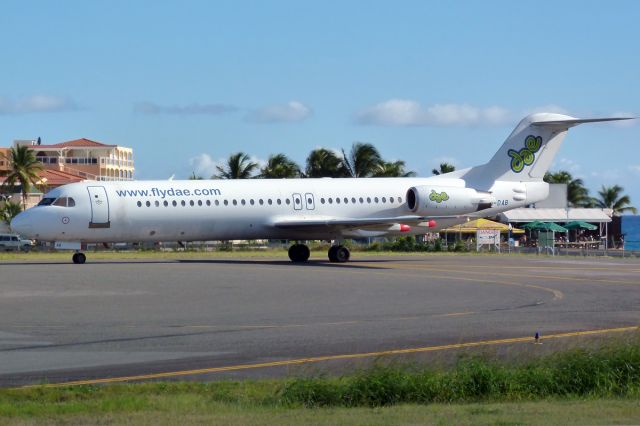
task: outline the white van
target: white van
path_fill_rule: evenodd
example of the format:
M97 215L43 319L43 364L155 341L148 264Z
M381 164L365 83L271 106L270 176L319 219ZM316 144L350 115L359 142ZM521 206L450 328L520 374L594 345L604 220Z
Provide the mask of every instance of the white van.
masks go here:
M0 233L0 251L6 251L21 250L27 252L34 246L34 241L26 239L22 239L19 235L15 234L10 234Z

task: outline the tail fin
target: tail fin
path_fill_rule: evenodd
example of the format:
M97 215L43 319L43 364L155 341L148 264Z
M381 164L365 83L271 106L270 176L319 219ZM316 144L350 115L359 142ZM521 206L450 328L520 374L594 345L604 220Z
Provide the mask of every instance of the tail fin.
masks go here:
M565 115L550 113L537 113L525 117L508 137L502 146L488 163L470 169L460 177L466 180L468 185L477 189L489 189L495 180L524 182L535 181L541 181L548 170L564 139L569 128L585 123L611 121L631 119L630 117L579 119Z

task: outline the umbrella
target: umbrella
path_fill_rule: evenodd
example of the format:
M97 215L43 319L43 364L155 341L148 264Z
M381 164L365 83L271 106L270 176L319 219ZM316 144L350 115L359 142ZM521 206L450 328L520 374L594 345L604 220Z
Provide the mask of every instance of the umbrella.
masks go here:
M595 229L599 228L595 225L586 222L580 221L573 221L564 225L564 228L571 230L576 229L597 230Z
M567 229L553 222L546 222L537 221L525 224L522 228L536 230L550 231L559 232L568 232Z

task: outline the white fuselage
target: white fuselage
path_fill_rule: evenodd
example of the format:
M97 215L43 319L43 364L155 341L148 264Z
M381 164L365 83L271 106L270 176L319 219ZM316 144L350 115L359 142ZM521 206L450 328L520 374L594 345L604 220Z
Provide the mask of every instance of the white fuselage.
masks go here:
M402 217L410 214L405 198L409 187L424 185L440 185L444 187L464 187L464 180L444 177L425 178L283 179L213 180L106 182L88 181L67 185L53 190L45 196L45 200L56 200L57 205L41 205L28 210L17 217L12 224L17 231L32 238L45 241L102 242L221 240L240 239L330 239L374 235L400 234L400 222L358 227L356 222L360 218ZM515 200L513 187L522 185L509 181L503 189L497 181L495 186L497 202L485 214L489 215L523 205L525 200ZM319 221L332 219L354 220L356 224L339 228L321 226L290 228L278 228L275 223L311 220ZM458 214L449 218L444 210L431 228L425 223L413 223L409 233L417 234L438 230L467 219ZM73 199L72 206L65 206L64 198Z

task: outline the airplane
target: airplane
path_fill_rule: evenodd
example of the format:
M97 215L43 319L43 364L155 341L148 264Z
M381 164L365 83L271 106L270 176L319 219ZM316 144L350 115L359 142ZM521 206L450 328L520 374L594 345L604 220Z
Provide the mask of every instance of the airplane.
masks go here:
M328 252L330 262L347 262L351 252L342 244L346 238L397 235L413 235L435 232L473 217L486 217L544 200L548 196L549 186L543 180L569 129L579 124L630 119L626 117L580 119L556 113L536 113L523 118L497 152L486 164L426 178L314 178L292 179L130 181L85 181L62 186L47 193L38 205L17 215L10 224L13 231L32 239L54 242L55 248L75 250L71 260L78 265L86 262L86 256L80 248L87 243L230 240L237 239L283 239L297 241L289 248L288 255L292 262L306 262L310 255L306 240L328 240L333 242Z

